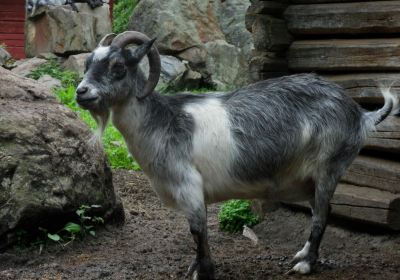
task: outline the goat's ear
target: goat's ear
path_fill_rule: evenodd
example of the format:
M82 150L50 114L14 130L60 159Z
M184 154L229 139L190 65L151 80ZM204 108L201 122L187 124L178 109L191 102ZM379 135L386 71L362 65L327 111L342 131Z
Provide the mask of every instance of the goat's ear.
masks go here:
M117 35L114 33L110 33L106 35L105 35L101 40L98 45L99 46L105 47L106 46L110 46L110 45L112 41Z
M144 43L136 48L133 52L130 60L128 61L131 63L137 63L141 61L145 55L147 55L150 51L156 39L156 38Z

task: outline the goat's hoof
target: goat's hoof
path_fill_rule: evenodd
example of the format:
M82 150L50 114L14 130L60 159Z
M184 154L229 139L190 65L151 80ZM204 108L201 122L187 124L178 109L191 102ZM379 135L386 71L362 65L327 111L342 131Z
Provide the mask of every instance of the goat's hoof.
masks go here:
M207 259L203 259L201 260L195 259L189 267L188 272L187 270L186 276L187 278L191 278L194 280L213 280L215 279L214 266L213 262L211 260Z
M286 271L286 275L289 275L297 273L298 274L307 274L311 273L311 266L309 262L305 261L300 261L291 269L287 272Z

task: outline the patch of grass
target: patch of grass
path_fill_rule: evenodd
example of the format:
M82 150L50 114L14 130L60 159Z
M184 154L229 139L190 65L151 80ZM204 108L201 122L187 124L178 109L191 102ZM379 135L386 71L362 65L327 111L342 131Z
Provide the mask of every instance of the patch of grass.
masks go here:
M70 86L77 86L79 82L79 76L77 72L66 70L64 70L61 66L55 59L51 59L41 65L32 71L27 77L37 80L44 75L48 75L61 81L62 87L68 88Z
M244 225L251 227L259 223L261 219L251 211L250 201L246 200L230 200L224 203L223 203L218 214L219 225L222 230L233 233L236 232L241 231Z
M113 7L113 32L116 33L120 33L126 31L127 29L128 24L133 11L139 1L140 0L117 0Z

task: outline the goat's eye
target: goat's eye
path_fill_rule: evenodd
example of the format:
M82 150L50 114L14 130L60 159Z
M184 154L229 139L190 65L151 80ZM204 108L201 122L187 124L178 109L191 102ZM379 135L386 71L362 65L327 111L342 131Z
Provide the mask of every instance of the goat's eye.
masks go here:
M123 78L125 76L126 72L126 68L124 64L122 63L116 63L112 66L111 70L111 74L115 77L118 78Z

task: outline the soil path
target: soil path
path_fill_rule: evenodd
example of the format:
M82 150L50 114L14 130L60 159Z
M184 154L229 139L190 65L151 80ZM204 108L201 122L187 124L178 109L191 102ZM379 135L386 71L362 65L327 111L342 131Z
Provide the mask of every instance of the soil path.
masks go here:
M98 238L88 238L83 242L75 242L63 249L58 246L49 247L39 255L38 250L30 250L20 251L12 249L0 255L0 279L16 279L20 280L43 279L94 279L184 279L184 274L194 255L194 245L188 230L188 226L183 216L162 206L143 175L132 171L116 170L114 174L115 187L123 200L127 215L126 225L120 228L109 227L96 233ZM400 279L400 233L362 233L332 225L328 227L322 244L319 263L315 272L309 276L287 276L283 274L290 269L290 260L294 253L300 249L307 238L310 219L308 215L285 209L280 209L267 215L266 220L253 229L261 241L257 246L253 246L250 241L239 234L229 234L219 231L217 220L218 205L209 206L209 234L211 249L216 265L217 279L382 279L386 280Z

